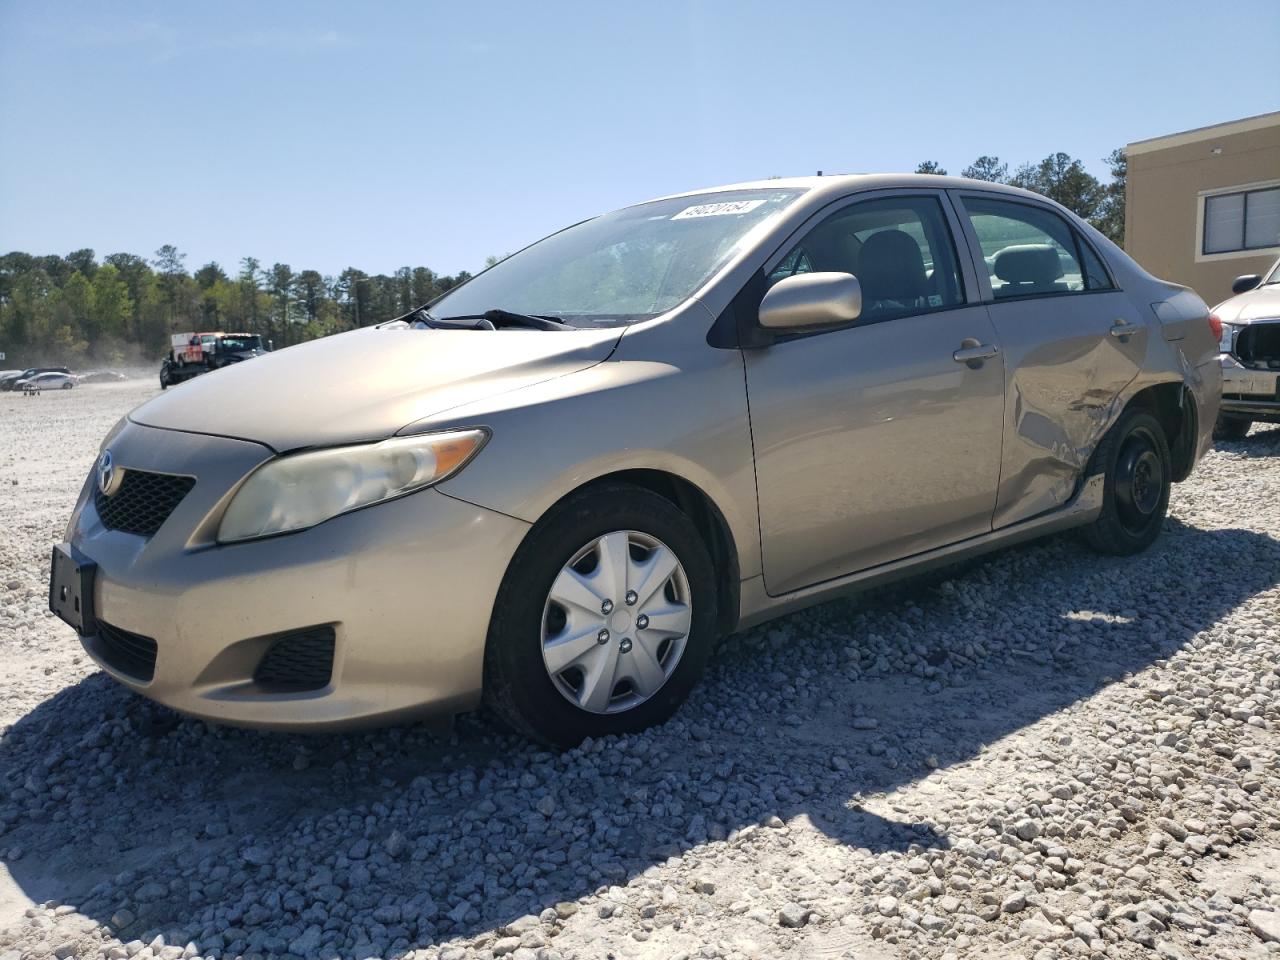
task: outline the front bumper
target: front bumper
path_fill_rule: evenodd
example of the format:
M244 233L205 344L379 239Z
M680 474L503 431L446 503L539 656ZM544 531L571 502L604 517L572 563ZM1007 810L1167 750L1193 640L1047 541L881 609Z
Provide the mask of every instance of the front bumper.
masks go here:
M1245 367L1229 354L1221 354L1221 363L1223 379L1221 413L1280 423L1280 370L1263 370Z
M481 693L484 643L498 586L529 524L429 489L336 518L297 534L222 546L213 541L218 520L238 482L272 452L255 443L144 427L130 423L109 444L118 468L194 474L197 483L151 539L104 528L93 503L92 482L86 483L67 532L70 544L97 564L92 609L112 629L155 640L154 674L149 682L118 668L91 634L84 647L107 672L137 692L182 712L221 723L296 730L378 724L432 712L454 712L475 706ZM328 685L303 692L273 692L254 681L254 670L273 636L320 626L333 628L333 667Z

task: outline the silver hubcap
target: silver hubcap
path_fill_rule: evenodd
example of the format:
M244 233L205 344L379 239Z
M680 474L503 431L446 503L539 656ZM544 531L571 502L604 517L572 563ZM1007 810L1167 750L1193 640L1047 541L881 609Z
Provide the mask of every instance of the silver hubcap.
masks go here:
M579 550L557 575L545 604L542 625L542 653L546 671L561 694L579 708L600 715L630 710L654 696L675 670L685 650L691 625L691 600L687 576L675 554L655 537L636 531L615 531L600 537Z

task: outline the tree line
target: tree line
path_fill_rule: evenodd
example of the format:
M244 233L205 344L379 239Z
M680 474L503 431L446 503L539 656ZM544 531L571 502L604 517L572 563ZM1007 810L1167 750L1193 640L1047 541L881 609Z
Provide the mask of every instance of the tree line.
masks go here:
M7 353L6 367L45 363L65 364L151 362L167 350L171 331L218 330L255 333L273 341L277 348L345 330L391 320L471 277L466 271L448 277L424 267L403 267L390 274L369 275L351 266L335 277L277 262L268 268L252 257L243 258L233 276L215 261L188 272L185 254L166 244L149 260L131 253L112 253L98 260L93 250L82 249L63 256L13 252L0 256L0 351ZM1087 172L1081 162L1062 152L1010 170L997 156L981 156L961 172L963 176L1027 188L1054 199L1088 221L1116 243L1123 241L1126 162L1122 149L1106 157L1111 177L1105 184ZM947 174L937 162L927 161L917 166L917 173Z
M1109 169L1109 180L1103 182L1088 172L1081 161L1063 152L1054 153L1038 162L1021 164L1010 174L1008 164L995 156L982 156L961 171L960 176L991 182L1003 183L1037 192L1060 203L1085 220L1118 245L1123 245L1127 162L1123 149L1118 148L1103 159ZM948 171L935 161L927 160L917 166L915 173L946 175Z
M0 351L6 352L5 368L53 362L78 367L90 363L113 364L156 361L167 350L171 331L218 330L258 333L280 347L395 318L469 278L471 274L441 275L425 267L402 267L390 275L371 275L352 267L335 276L278 263L266 268L254 257L244 258L233 276L215 261L188 272L184 253L166 244L149 260L131 253L113 253L98 260L93 249L80 249L64 256L13 252L0 256Z

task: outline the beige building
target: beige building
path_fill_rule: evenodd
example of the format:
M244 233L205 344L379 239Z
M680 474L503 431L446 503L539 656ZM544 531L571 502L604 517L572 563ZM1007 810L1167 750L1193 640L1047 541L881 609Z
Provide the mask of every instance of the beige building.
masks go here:
M1231 295L1231 281L1241 274L1264 273L1280 254L1280 111L1132 143L1126 147L1128 162L1125 239L1125 250L1154 275L1191 286L1211 305Z

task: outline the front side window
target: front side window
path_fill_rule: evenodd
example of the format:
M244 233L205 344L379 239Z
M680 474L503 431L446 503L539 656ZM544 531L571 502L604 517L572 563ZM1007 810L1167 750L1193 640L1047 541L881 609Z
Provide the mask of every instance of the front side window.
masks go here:
M964 206L978 240L995 299L1003 299L1111 289L1112 284L1098 256L1061 217L1047 210L1027 204L983 197L965 196Z
M769 273L769 285L796 273L821 272L846 272L858 277L862 290L863 307L860 322L870 322L957 306L964 302L964 290L958 272L954 246L940 203L935 197L903 197L859 202L839 211L812 229Z
M1204 198L1202 253L1211 254L1280 247L1280 187L1209 196Z
M539 316L553 316L579 327L615 326L651 318L678 306L707 281L789 205L804 191L797 189L758 189L715 192L647 203L625 208L570 227L514 254L430 304L430 313L435 318L475 315L494 309Z

